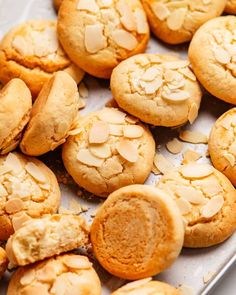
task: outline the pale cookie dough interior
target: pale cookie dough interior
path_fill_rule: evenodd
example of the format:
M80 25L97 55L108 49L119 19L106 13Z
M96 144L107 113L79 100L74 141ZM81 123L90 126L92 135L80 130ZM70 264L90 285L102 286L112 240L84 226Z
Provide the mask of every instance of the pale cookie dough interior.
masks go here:
M51 214L57 212L60 200L60 190L55 176L51 170L41 162L33 158L28 158L17 153L10 153L6 156L0 158L0 225L0 240L7 240L14 231L21 227L23 223L27 221L31 218L38 218L46 214Z
M101 295L101 283L96 273L87 257L71 254L66 254L64 255L58 256L30 266L19 268L13 275L10 281L7 294L10 295L31 295L35 294L42 295L79 295L83 294L90 295Z
M225 8L226 0L181 0L177 1L163 0L142 0L143 5L148 17L151 28L154 34L159 38L168 43L173 44L177 44L185 42L190 41L198 28L203 24L210 19L214 18L221 15Z
M168 195L159 190L154 187L145 185L131 185L122 188L112 193L98 211L91 227L91 239L95 256L103 267L112 274L119 277L132 280L139 279L155 275L163 271L173 263L178 256L182 247L184 232L183 222L179 211L176 205Z
M102 78L109 78L111 74L112 69L121 61L132 55L145 51L146 46L149 39L149 28L145 13L139 0L121 0L117 1L113 0L64 0L59 11L58 28L58 33L60 41L70 58L79 66L84 70L92 75Z
M4 84L15 77L19 77L26 82L32 93L33 97L37 96L43 85L51 77L54 72L61 70L68 72L75 80L78 83L83 79L84 72L72 63L68 58L59 43L57 36L56 28L57 24L56 21L42 20L34 20L19 25L7 33L1 42L0 47L0 81Z
M220 17L209 21L200 28L194 36L189 48L189 57L194 71L197 77L204 87L213 95L229 103L236 104L236 97L233 90L236 86L236 16L226 16L224 17Z
M8 262L8 260L7 255L5 251L1 246L0 249L0 280L1 278L4 274L7 268Z
M225 8L225 12L228 13L232 14L236 14L236 0L227 0L227 3Z
M233 186L225 176L208 164L204 164L190 163L168 173L163 177L157 185L158 188L170 194L178 206L183 217L183 219L186 225L184 246L194 248L211 246L222 242L232 234L236 228L236 192Z
M158 126L164 126L168 127L175 126L188 122L193 123L197 117L202 95L200 88L195 76L189 67L189 61L181 60L173 56L153 54L140 54L124 61L117 66L114 70L111 77L111 89L114 97L120 107L145 122Z
M209 141L209 151L214 167L227 176L232 183L236 186L236 108L232 108L227 112L222 115L216 122L212 129Z
M33 156L39 156L53 150L65 142L70 133L77 118L80 101L77 85L70 75L62 71L58 71L49 81L45 83L37 99L32 108L31 117L23 136L20 146L23 153Z
M88 243L88 227L85 220L81 216L71 215L53 214L55 215L44 217L40 219L31 220L27 222L12 235L8 241L6 247L6 251L10 262L14 265L26 265L64 252L72 250L79 247L84 246Z
M75 182L87 190L99 196L105 197L113 191L123 186L136 183L143 184L151 171L155 152L155 142L149 130L136 119L117 109L111 108L105 108L86 117L79 122L77 135L70 136L67 141L63 146L63 151L62 155L64 164L70 175L74 178Z

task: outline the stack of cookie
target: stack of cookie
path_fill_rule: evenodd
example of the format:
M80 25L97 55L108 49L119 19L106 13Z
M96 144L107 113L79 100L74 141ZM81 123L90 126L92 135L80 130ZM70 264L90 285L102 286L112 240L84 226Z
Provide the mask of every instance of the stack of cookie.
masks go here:
M92 264L85 254L65 253L81 247L92 251L101 266L111 274L126 280L137 280L122 287L111 294L149 295L154 294L178 295L181 291L165 283L154 281L151 277L161 273L175 262L183 247L196 248L208 247L221 243L233 234L236 228L236 139L236 108L232 108L218 119L212 129L209 141L209 151L213 165L196 163L198 157L190 152L184 159L183 165L174 168L161 154L156 155L155 139L148 125L176 128L188 123L193 124L197 119L202 97L202 85L209 93L226 102L236 104L236 97L233 90L236 86L236 16L220 16L224 10L228 13L236 13L236 1L216 0L183 1L133 0L55 0L54 4L58 14L58 21L34 20L19 25L7 33L0 43L0 81L3 85L0 94L0 240L5 247L0 247L0 278L7 268L18 268L10 279L7 295L50 295L101 294L101 281ZM76 184L98 197L107 198L98 211L90 228L83 216L57 213L61 202L60 188L54 173L42 162L35 158L54 150L62 146L62 158L65 168ZM79 109L84 106L77 87L86 73L98 78L110 79L110 87L115 102L85 116L80 116ZM150 36L150 29L156 37L169 44L179 44L190 41L188 61L171 54L145 53ZM155 187L144 183L153 170L153 162L157 173L164 174ZM185 132L180 139L194 143L206 142L202 135ZM174 138L166 147L175 154L180 153L183 143Z

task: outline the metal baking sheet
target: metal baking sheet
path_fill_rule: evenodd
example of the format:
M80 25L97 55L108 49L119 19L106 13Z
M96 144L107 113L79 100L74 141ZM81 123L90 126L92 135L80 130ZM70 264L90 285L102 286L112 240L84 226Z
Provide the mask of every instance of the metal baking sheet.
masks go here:
M194 294L212 294L213 287L236 260L236 233L223 244L217 246L205 249L183 249L181 255L173 265L167 270L156 277L156 279L165 281L177 287L182 284L192 287ZM28 19L51 19L56 17L52 4L52 0L0 0L0 38L13 26ZM193 126L186 125L184 128L202 131L203 133L208 134L212 125L221 114L231 107L205 93L204 95L199 117ZM86 100L86 108L81 112L84 114L100 109L112 98L109 88L109 82L86 76L85 82L89 90L89 96ZM82 197L77 196L78 187L71 181L66 185L61 184L63 198L62 202L64 206L68 206L69 200L74 199L82 205L86 206L90 209L83 214L87 219L91 223L95 209L101 204L102 200L93 196L88 193L84 193ZM175 165L179 165L182 159L181 155L173 155L167 152L165 148L165 143L171 138L177 136L177 132L175 129L159 128L151 128L157 144L157 148L169 157ZM154 53L173 53L183 57L187 56L187 46L169 46L165 45L159 41L152 39L149 44L147 52ZM113 290L124 284L124 280L113 277L104 270L95 262L95 266L100 276L103 286L103 294L107 295ZM60 157L60 148L55 152L40 158L52 168L57 175L64 173ZM207 145L195 145L184 143L184 148L191 148L204 155L206 154ZM8 273L0 283L0 295L5 295L10 274ZM153 186L159 178L151 174L146 183ZM206 285L202 278L210 273L215 273L212 278ZM204 156L198 162L209 162L208 157Z

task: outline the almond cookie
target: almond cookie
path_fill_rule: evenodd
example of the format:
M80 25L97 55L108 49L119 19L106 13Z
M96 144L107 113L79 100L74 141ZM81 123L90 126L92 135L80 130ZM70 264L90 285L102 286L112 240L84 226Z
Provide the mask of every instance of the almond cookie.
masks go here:
M8 260L7 255L5 251L1 246L0 249L0 280L1 278L5 272L7 268L8 262Z
M173 287L165 283L157 281L152 281L151 277L146 279L143 279L138 281L132 282L127 284L111 294L112 295L156 295L181 295L179 291Z
M7 295L33 295L31 294L40 295L101 295L101 284L98 276L92 266L87 257L71 254L66 254L51 258L41 262L36 263L32 265L24 267L20 267L13 275L8 286Z
M65 142L77 118L80 101L77 85L70 75L63 71L59 71L53 75L53 76L49 81L45 83L40 93L33 106L30 120L22 139L20 146L22 152L28 155L34 156L38 156L53 150Z
M225 8L225 12L231 14L236 14L236 0L227 0L226 6Z
M131 185L122 188L112 193L100 208L96 215L91 228L91 239L95 255L100 263L107 271L116 276L126 279L132 280L139 279L155 275L163 271L175 261L179 254L183 244L184 232L184 228L180 213L175 203L168 195L152 186L142 185Z
M55 21L47 20L34 20L19 25L7 33L1 42L0 47L0 81L4 84L13 78L21 77L30 89L33 97L36 97L40 91L44 83L50 78L54 72L61 70L68 72L75 80L78 84L82 80L84 73L81 69L74 65L69 59L60 45L57 38L56 29L57 24Z
M155 152L155 142L149 130L136 119L117 109L113 108L105 108L97 112L90 114L79 122L77 134L69 137L67 141L63 146L63 150L62 155L64 164L68 172L73 178L77 184L81 186L90 192L102 197L107 197L108 194L121 187L131 184L140 183L144 183L152 169Z
M193 123L197 116L202 94L198 83L195 76L189 68L189 62L169 55L147 54L140 54L124 61L117 66L114 70L111 77L111 89L114 97L120 107L129 113L137 117L144 122L158 126L163 126L170 127L180 125L188 122Z
M216 122L212 129L209 140L209 151L213 164L215 168L223 173L232 182L235 187L236 185L236 108L232 108L221 116Z
M63 0L53 0L55 9L57 10L55 11L58 11L60 7Z
M144 10L139 0L89 0L65 0L61 5L59 13L58 24L58 33L59 39L71 60L85 71L94 76L101 78L110 78L112 70L118 63L128 57L145 51L147 43L149 39L149 28Z
M224 10L226 4L226 0L181 0L177 1L157 0L142 0L143 5L148 17L152 32L159 38L165 42L172 44L179 44L185 42L190 41L195 33L199 27L207 21L211 19L221 15Z
M21 226L25 222L31 218L38 218L46 214L56 213L60 202L60 192L58 183L54 174L47 166L37 159L24 156L18 153L9 153L8 155L0 158L0 236L0 240L7 240L11 234Z
M19 79L13 79L6 85L0 91L0 155L5 154L15 149L18 145L21 139L23 129L24 129L30 118L30 113L32 106L32 101L31 94L25 83Z
M30 220L22 225L8 240L6 246L6 250L9 260L12 265L18 265L22 266L39 261L52 256L86 245L88 242L88 235L89 231L85 220L81 216L71 215L55 214L53 215L47 216L40 219Z
M193 38L189 48L189 57L194 71L197 77L204 87L213 95L224 101L234 104L236 104L236 97L234 91L231 90L236 88L236 37L235 33L236 27L236 16L224 16L209 21L202 26L196 33Z
M233 233L236 228L236 192L233 186L227 178L221 173L208 164L204 164L190 163L191 164L184 165L166 174L157 185L157 187L165 192L170 194L178 206L182 215L184 222L186 225L184 246L193 248L206 247L212 246L220 243L227 239Z

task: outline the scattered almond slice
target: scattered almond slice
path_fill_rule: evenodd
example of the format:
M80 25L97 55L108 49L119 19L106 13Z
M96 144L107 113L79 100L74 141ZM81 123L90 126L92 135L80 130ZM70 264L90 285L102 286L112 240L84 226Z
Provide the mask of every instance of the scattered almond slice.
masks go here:
M105 121L112 124L124 124L125 122L125 120L126 114L122 112L117 109L111 108L105 108L98 113L98 118L99 116L100 120Z
M136 8L134 12L134 16L136 21L137 30L138 34L144 34L148 33L149 29L148 23L147 20L146 15L142 9L138 8Z
M146 82L150 82L154 80L158 75L160 72L158 68L154 66L151 67L147 69L142 77L142 80Z
M123 127L125 126L121 125L109 124L109 131L110 135L117 136L123 136Z
M217 214L222 208L224 204L224 198L221 196L214 196L213 198L209 200L207 204L203 207L202 208L201 212L202 216L206 218L210 218Z
M15 199L11 199L6 202L5 207L5 211L9 214L16 213L20 211L24 208L24 204L22 200L18 198L13 198Z
M0 169L0 175L3 175L13 170L12 169L12 168L5 165L3 166L1 166Z
M135 124L140 121L139 120L139 119L130 115L128 115L125 117L125 121L131 124Z
M80 134L82 132L82 128L79 128L71 130L68 132L68 136L74 136Z
M69 208L70 212L74 214L78 214L82 212L81 206L80 205L76 200L72 199L70 200L69 201Z
M92 144L99 144L104 143L108 140L109 134L109 126L107 122L101 121L96 121L92 126L89 132L89 143Z
M128 291L133 290L142 286L146 284L152 280L152 278L150 277L148 278L147 278L131 282L122 287L123 292L124 291Z
M156 2L152 2L151 7L154 13L159 20L163 21L170 15L170 11L169 10L165 4L158 2L160 3Z
M6 159L4 164L8 167L10 167L12 171L16 172L14 173L19 173L21 172L23 168L21 162L17 156L13 153L9 153Z
M90 53L96 53L101 50L107 47L107 42L105 37L103 34L104 26L101 24L96 24L92 25L87 25L85 28L85 44L86 50Z
M190 179L198 179L206 177L212 174L214 170L213 171L213 167L207 164L203 164L192 163L185 165L180 168L180 172L185 178Z
M23 226L25 222L29 221L31 218L24 212L23 212L18 216L14 215L12 219L12 223L14 230L15 231L22 227Z
M172 61L164 62L163 65L166 69L178 70L182 68L184 68L190 65L190 62L186 60L175 60L177 61Z
M177 9L168 16L167 20L167 24L168 28L174 31L180 30L184 23L187 10L187 8L180 8L178 9Z
M0 183L0 198L3 197L9 196L8 195L8 193L4 186Z
M101 167L104 161L105 160L96 157L87 149L81 149L78 153L77 158L80 162L89 166L96 167Z
M20 284L23 286L29 285L34 281L35 277L36 274L35 269L31 269L27 271L26 271L23 276L22 276L20 280Z
M196 103L192 103L188 114L188 119L191 125L192 123L193 125L193 123L196 119L198 115L198 108Z
M125 125L123 128L124 137L129 138L138 138L142 137L142 136L144 132L144 130L142 126L134 125Z
M136 38L130 33L122 29L116 29L112 34L112 38L116 44L122 48L126 49L130 51L136 48L138 44L138 42Z
M117 2L116 7L119 12L121 15L120 20L123 25L128 31L132 31L136 30L136 23L134 15L133 15L131 7L128 4L128 3L123 0L121 0Z
M186 91L182 90L177 91L168 93L162 92L162 97L166 100L171 102L172 103L180 103L184 101L185 101L190 98L190 93Z
M170 152L174 154L177 154L181 152L183 148L183 143L181 142L176 138L172 139L171 141L167 142L166 147L168 150Z
M138 159L138 150L136 146L131 142L130 141L125 139L121 139L119 143L117 145L117 150L122 157L128 161L132 163L135 163Z
M203 280L204 284L207 284L210 280L211 282L211 279L215 276L216 272L213 272L211 271L209 272L203 276Z
M88 89L85 84L86 83L82 82L79 84L79 88L77 89L79 89L79 93L82 98L87 98L88 96Z
M73 212L66 208L62 206L60 206L58 210L58 213L61 214L73 214Z
M196 81L197 80L196 77L192 71L187 67L183 68L178 69L178 71L190 80L192 81Z
M98 144L96 145L91 145L89 148L90 152L95 156L99 158L104 159L109 158L111 155L111 149L109 144L104 144L98 145Z
M41 282L46 283L50 283L56 279L57 274L57 270L55 266L51 265L45 265L45 266L37 271L36 275L36 279Z
M165 157L161 154L156 154L154 158L154 163L157 169L163 174L164 174L168 172L174 168L174 166L170 161L170 160Z
M227 160L231 167L234 167L235 165L235 157L231 154L226 152L226 153L223 154L223 157Z
M152 170L152 174L153 173L156 175L160 175L161 173L157 167L156 168L155 164L153 164Z
M142 80L140 80L140 84L143 89L144 89L146 94L153 94L157 91L158 91L161 86L162 86L163 82L162 78L160 77L157 78L151 82L146 82Z
M236 155L236 139L231 145L229 149L229 152L233 154L234 155Z
M178 196L185 200L186 200L192 204L197 205L206 203L205 202L205 198L203 194L200 190L196 190L194 187L188 186L179 186L176 188L176 192Z
M77 7L78 10L85 10L93 13L97 13L99 10L99 6L97 5L95 0L89 0L91 1L83 0L79 0Z
M175 200L176 203L179 209L181 214L184 215L188 214L191 210L191 204L186 200L182 198L179 198Z
M43 183L47 181L46 177L45 176L38 167L37 165L32 162L30 162L26 164L25 168L28 173L35 179L39 182Z
M193 150L189 149L188 149L183 153L183 157L182 164L188 164L192 162L194 162L201 158L202 156L200 154Z
M88 262L90 261L85 257L79 256L72 255L74 256L66 256L63 261L66 266L73 269L90 269L92 267L92 263Z
M220 125L227 130L229 130L231 126L232 122L232 117L229 115L226 116L221 120Z
M198 131L194 131L186 130L185 131L181 131L179 135L179 138L184 141L187 142L196 144L201 143L205 144L208 143L208 136L207 136L202 133Z
M214 50L214 54L216 61L222 64L228 64L230 62L231 58L230 54L225 50L222 48L218 47Z

